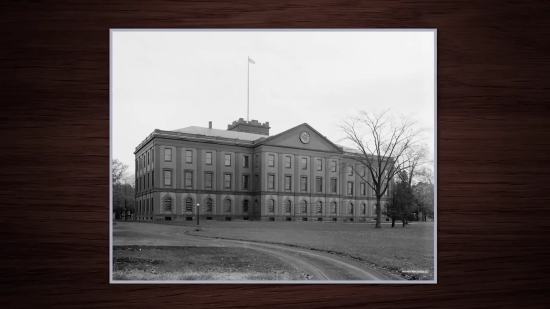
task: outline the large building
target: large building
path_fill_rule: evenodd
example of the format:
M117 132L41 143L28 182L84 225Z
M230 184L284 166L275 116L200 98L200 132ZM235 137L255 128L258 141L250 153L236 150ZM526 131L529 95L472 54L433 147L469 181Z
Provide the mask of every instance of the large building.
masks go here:
M297 126L274 136L269 136L269 122L262 124L255 120L246 121L241 118L228 126L227 130L213 129L211 121L208 127L190 127L170 131L154 130L136 149L136 216L138 220L195 220L199 210L200 220L326 221L366 221L375 217L375 198L372 190L357 173L363 174L368 181L368 175L363 167L345 156L353 150L335 144L306 123Z

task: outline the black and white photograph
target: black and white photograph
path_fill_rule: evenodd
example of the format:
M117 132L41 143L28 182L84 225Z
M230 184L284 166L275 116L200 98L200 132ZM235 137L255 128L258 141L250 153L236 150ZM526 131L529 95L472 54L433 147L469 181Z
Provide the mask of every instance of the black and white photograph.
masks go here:
M196 29L111 29L110 36L110 283L144 283L245 283L370 284L390 283L437 284L437 206L436 83L437 31L433 29L355 29L351 30L287 29L200 30Z

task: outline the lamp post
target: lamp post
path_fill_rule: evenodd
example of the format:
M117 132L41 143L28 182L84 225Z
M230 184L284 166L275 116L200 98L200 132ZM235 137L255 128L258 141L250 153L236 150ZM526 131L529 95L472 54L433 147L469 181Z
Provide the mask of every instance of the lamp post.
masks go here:
M200 204L198 203L197 202L196 207L197 222L197 226L199 226L199 211L200 207L199 209Z

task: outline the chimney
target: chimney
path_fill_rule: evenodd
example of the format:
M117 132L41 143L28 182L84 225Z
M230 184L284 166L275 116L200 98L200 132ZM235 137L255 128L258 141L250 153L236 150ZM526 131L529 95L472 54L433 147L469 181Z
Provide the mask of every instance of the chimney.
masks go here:
M209 121L209 129L212 129L212 121Z

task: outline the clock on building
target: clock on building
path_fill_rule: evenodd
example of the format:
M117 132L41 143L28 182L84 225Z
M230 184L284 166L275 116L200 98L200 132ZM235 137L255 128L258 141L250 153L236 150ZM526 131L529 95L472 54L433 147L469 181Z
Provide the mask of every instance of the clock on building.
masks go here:
M300 134L300 138L301 142L305 144L309 143L310 137L309 133L304 131Z

